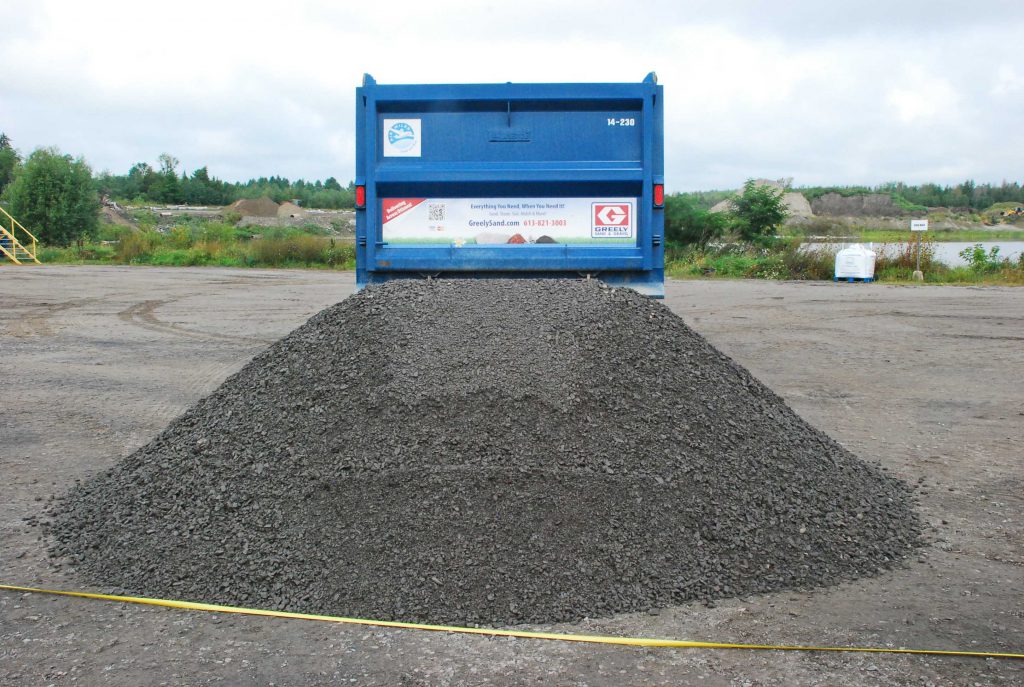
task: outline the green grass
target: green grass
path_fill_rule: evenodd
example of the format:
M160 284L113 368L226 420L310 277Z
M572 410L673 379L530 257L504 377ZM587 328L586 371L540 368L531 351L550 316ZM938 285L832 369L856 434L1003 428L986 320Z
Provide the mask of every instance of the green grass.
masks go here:
M74 264L123 264L169 266L282 267L294 267L340 269L355 269L355 247L353 242L324 236L293 228L266 228L261 235L254 235L248 230L221 223L206 222L177 225L165 233L144 229L102 227L95 241L87 242L80 246L62 247L42 247L39 258L43 263Z
M58 247L46 246L40 247L37 257L43 263L68 264L109 264L114 261L116 248L110 245L94 244L88 243L80 247Z
M950 230L932 231L926 232L933 240L941 242L1007 241L1019 241L1024 240L1024 230L1014 230ZM832 236L820 239L824 242L845 242L850 240L848 236L861 242L890 243L916 241L916 237L909 230L904 231L852 228L843 232L843 236ZM806 234L789 234L784 237L788 239L798 238L806 240Z
M902 195L898 193L891 193L891 198L894 204L905 211L912 212L927 212L928 208L925 206L913 203L909 201Z
M998 214L998 213L1012 210L1017 207L1021 207L1024 203L1013 201L1003 202L995 203L984 210L985 213L991 213Z
M177 225L166 233L104 225L95 240L71 247L41 247L39 257L43 263L72 264L129 264L140 265L304 268L352 270L355 266L355 243L294 228L262 228L260 234L219 222L195 222ZM672 245L666 248L666 275L676 278L746 278L803 280L823 280L832 279L835 247L826 245L814 250L800 250L801 237L778 241L768 249L733 244L719 249L700 250ZM941 234L957 234L957 240L984 240L993 236L991 232L928 232L922 245L922 268L927 284L985 284L1024 285L1024 260L986 262L973 267L950 267L934 261L934 244ZM917 253L914 244L904 244L899 251L879 255L876 265L876 280L893 283L911 283ZM907 240L909 232L865 232L867 241L898 243ZM1024 232L1000 232L999 239L1024 240Z
M675 278L751 278L797 280L831 280L834 273L835 251L826 245L815 250L800 250L798 240L779 243L769 250L746 247L729 246L721 249L696 250L670 246L666 254L666 275ZM1006 260L975 266L951 267L934 260L934 241L926 241L922 247L922 270L927 284L969 284L1024 285L1024 259L1012 261ZM907 244L902 251L877 256L875 276L877 281L895 283L916 283L913 279L916 261L915 247Z
M636 238L573 238L561 242L550 244L478 244L488 247L493 247L507 245L613 245L635 245ZM455 244L454 239L449 238L410 238L388 239L387 243L395 245L418 245L451 246ZM463 246L478 245L475 239L464 240Z
M1020 268L1006 268L991 272L978 271L968 267L945 267L941 269L923 270L924 281L929 284L974 285L999 285L1024 286L1024 271ZM875 273L878 281L884 282L905 283L918 283L913 278L913 269L904 267L889 267Z

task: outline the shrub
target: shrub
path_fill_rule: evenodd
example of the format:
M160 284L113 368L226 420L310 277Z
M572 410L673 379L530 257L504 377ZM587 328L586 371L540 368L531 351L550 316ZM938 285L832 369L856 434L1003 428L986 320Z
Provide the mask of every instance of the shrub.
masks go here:
M204 264L199 254L195 254L187 248L183 248L162 247L153 251L152 255L148 255L146 260L147 264L162 266L190 266Z
M742 277L753 276L761 258L750 251L740 247L730 245L717 249L692 249L688 250L680 249L676 252L676 261L669 264L669 272L677 274L699 275L729 277Z
M50 246L40 246L37 256L42 263L89 263L93 262L106 263L110 262L115 256L115 247L107 245L85 244L81 246L74 245L66 247Z
M323 262L324 254L328 242L324 238L303 234L288 236L266 236L250 241L248 254L253 258L254 264L274 266L296 263L308 265Z
M969 267L976 272L995 272L1004 266L1004 261L1009 267L1009 260L1005 261L999 258L1000 246L993 246L987 253L980 242L959 252L959 256L967 262Z
M677 193L666 197L665 210L665 229L666 241L671 245L705 247L711 242L723 236L730 224L731 216L727 213L712 213L699 207L688 197Z
M234 241L240 237L240 233L238 229L229 223L217 222L207 222L201 224L197 232L199 240L205 241L230 242Z
M187 226L177 225L168 231L165 238L165 242L169 245L175 248L187 248L191 246L193 241L193 237L191 229Z
M779 255L781 261L789 278L801 280L817 280L830 279L834 276L836 251L834 247L826 245L812 248L801 248L800 244L795 242L788 245Z
M106 223L101 223L94 233L93 238L98 241L115 242L120 241L124 236L135 232L134 228L129 226Z
M912 272L916 269L918 245L917 241L910 241L893 244L883 243L876 251L876 273L890 267L898 267ZM922 270L935 271L941 263L935 262L935 239L930 235L921 235L920 246L920 264Z
M793 278L788 266L785 262L782 255L780 254L767 257L757 263L748 271L747 276L763 279L782 279Z
M159 244L162 238L159 234L153 231L141 231L130 234L123 235L116 252L116 256L119 261L126 264L145 262Z
M766 245L772 241L776 228L783 223L788 215L783 199L784 192L769 185L758 186L750 178L744 185L743 191L732 198L734 225L740 238L744 241L760 245Z
M336 242L334 238L330 238L324 253L324 259L327 264L333 267L342 267L354 265L356 254L354 243L348 242Z
M65 246L96 231L98 223L99 200L92 184L92 172L83 159L74 160L68 155L62 155L56 148L46 149L40 148L32 153L5 190L5 198L10 201L11 213L43 243Z

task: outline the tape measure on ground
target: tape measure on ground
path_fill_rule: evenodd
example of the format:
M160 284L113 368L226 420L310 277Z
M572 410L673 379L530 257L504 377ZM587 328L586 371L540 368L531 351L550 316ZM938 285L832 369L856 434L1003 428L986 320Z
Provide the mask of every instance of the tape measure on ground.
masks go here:
M112 601L199 611L271 617L379 627L513 638L645 647L765 650L929 655L1012 659L1024 659L1024 653L869 647L840 646L770 645L591 635L566 634L542 632L463 627L342 617L247 608L195 602L45 589L13 585L0 584L0 590L34 593Z

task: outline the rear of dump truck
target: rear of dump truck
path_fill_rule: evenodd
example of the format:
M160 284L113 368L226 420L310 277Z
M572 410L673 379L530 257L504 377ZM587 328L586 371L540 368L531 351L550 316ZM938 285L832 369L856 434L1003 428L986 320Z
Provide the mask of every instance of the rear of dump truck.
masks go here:
M655 297L664 296L663 89L652 72L642 83L566 84L380 85L367 75L357 92L356 211L357 287L400 278L451 277L592 277Z

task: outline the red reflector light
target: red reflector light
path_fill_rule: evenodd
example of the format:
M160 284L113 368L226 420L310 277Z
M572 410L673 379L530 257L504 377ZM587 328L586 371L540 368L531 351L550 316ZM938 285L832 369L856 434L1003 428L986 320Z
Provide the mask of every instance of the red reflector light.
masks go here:
M355 206L358 208L365 208L366 200L366 190L364 185L356 186L355 193Z
M653 197L655 207L660 207L664 205L664 188L663 184L655 184L653 188Z

